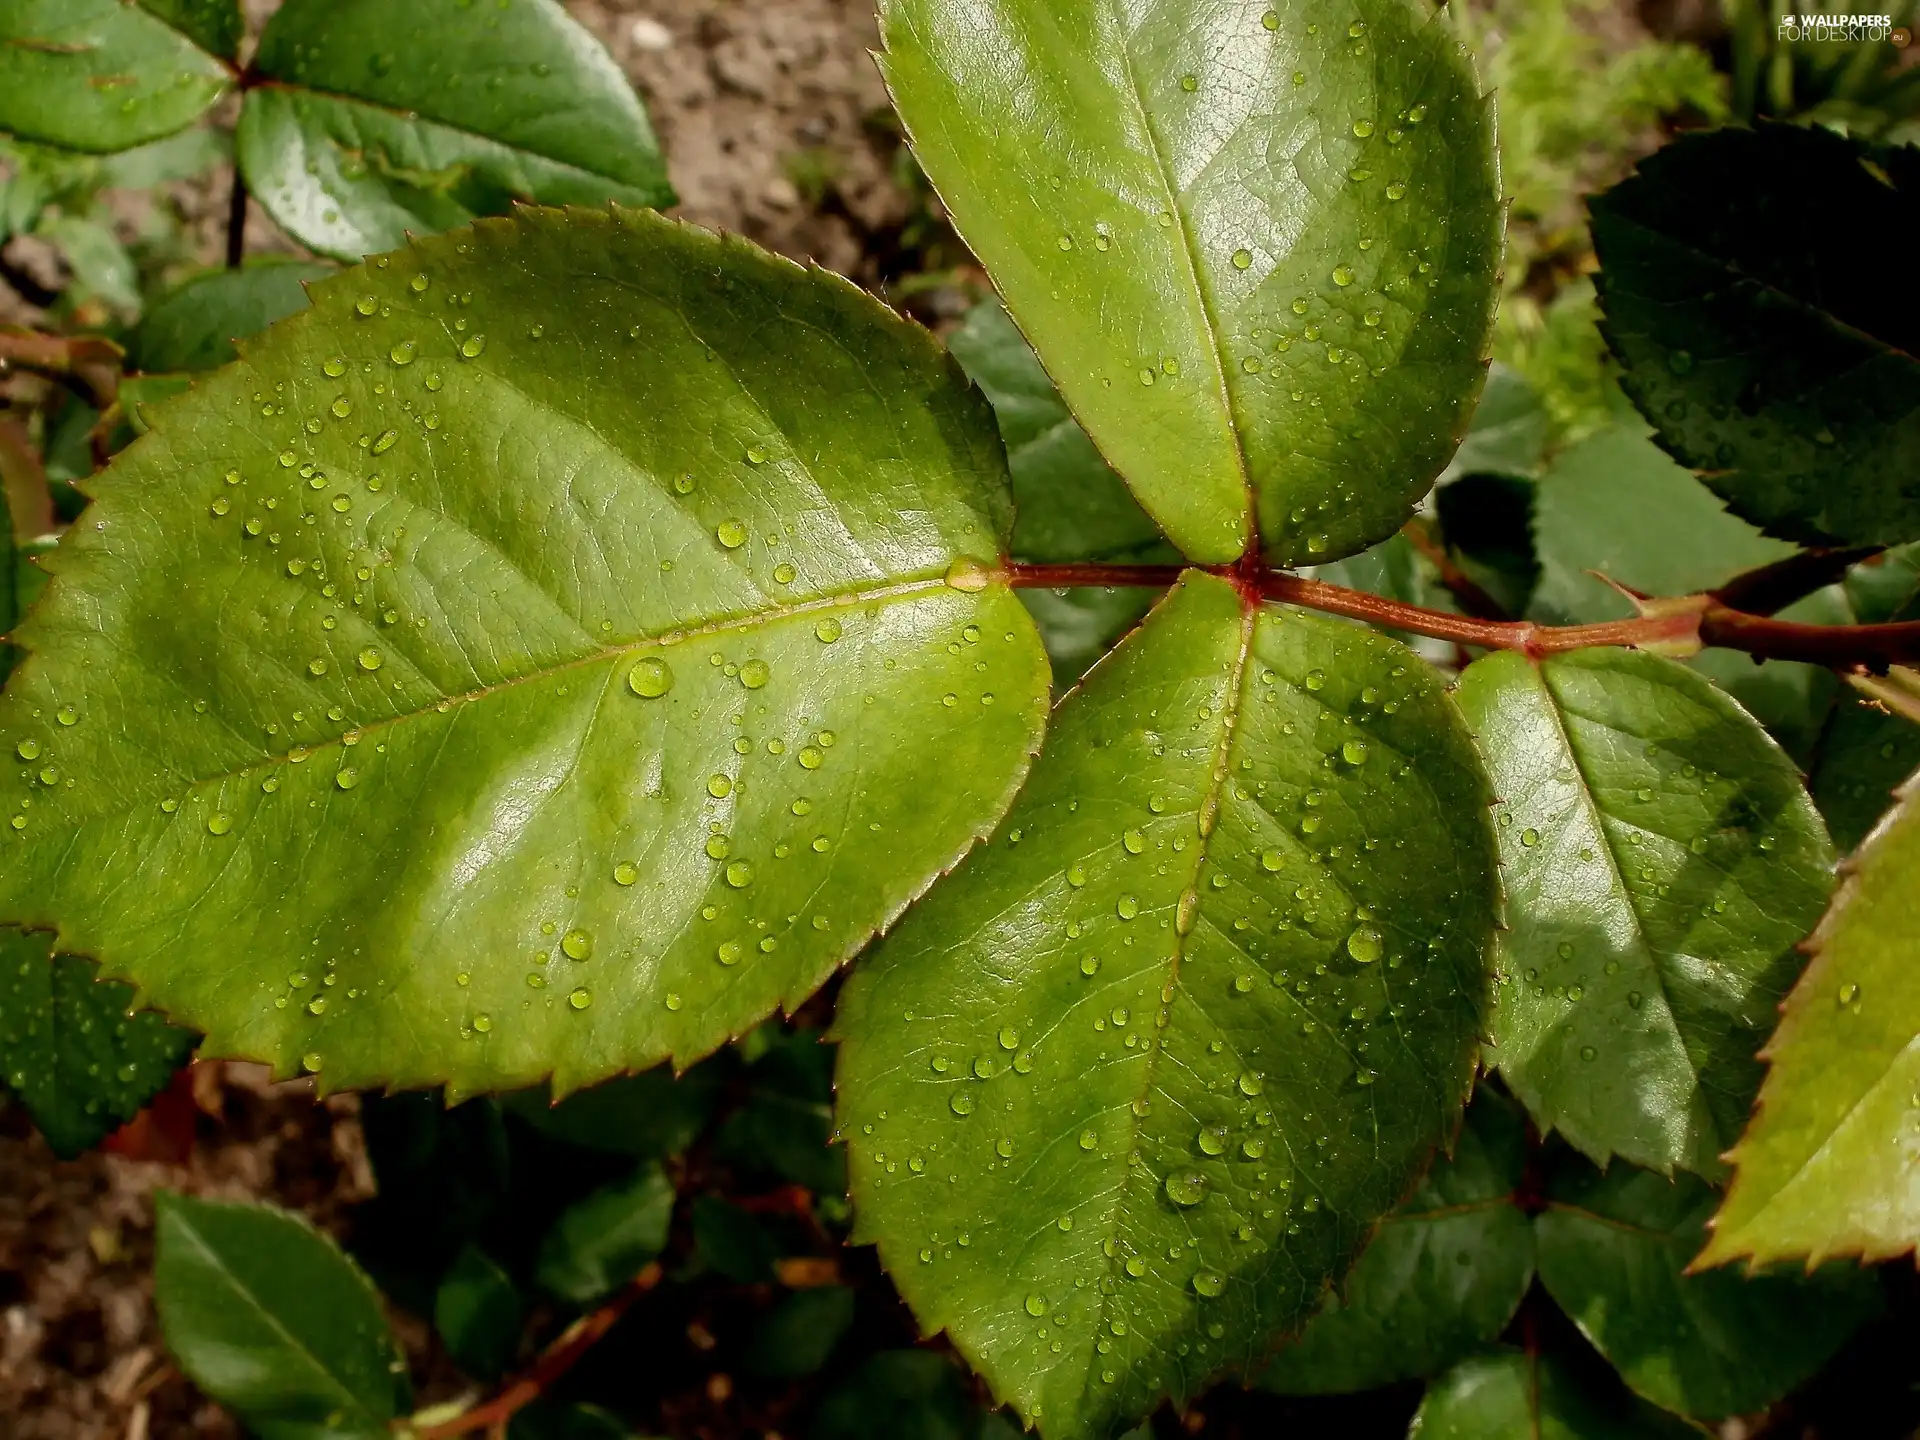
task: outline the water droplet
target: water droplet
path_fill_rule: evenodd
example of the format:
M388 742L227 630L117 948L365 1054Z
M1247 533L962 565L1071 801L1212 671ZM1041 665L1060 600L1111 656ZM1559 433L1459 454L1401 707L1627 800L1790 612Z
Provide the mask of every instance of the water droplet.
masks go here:
M55 717L58 723L65 727L70 727L78 723L79 716L77 711L70 707L64 707L57 711Z
M1140 908L1138 898L1130 894L1125 894L1119 897L1116 906L1116 912L1120 919L1130 921L1138 916Z
M1280 23L1280 17L1277 11L1269 9L1262 16L1262 26L1270 32L1274 32L1278 30Z
M1206 1188L1205 1177L1194 1171L1176 1171L1169 1174L1164 1183L1164 1190L1169 1200L1182 1207L1190 1207L1199 1203L1204 1199Z
M471 1022L471 1027L475 1032L483 1034L490 1032L493 1027L493 1021L487 1013L479 1013L474 1016Z
M1353 122L1352 131L1355 137L1364 139L1370 137L1374 132L1374 123L1368 120L1363 119Z
M1316 668L1308 672L1304 678L1305 687L1310 691L1317 692L1325 687L1326 679L1324 671Z
M355 310L362 317L370 317L378 312L378 298L370 294L364 294L355 301Z
M579 1011L588 1008L592 999L590 990L585 987L577 987L568 995L568 1003L574 1010Z
M955 1092L949 1099L949 1108L954 1115L964 1117L974 1112L975 1102L971 1094L964 1090Z
M1197 1146L1205 1155L1218 1156L1225 1153L1229 1139L1228 1127L1222 1125L1206 1127L1198 1133Z
M1532 848L1538 845L1540 838L1539 832L1533 828L1528 828L1522 832L1521 842L1524 847Z
M962 557L952 562L945 577L948 587L968 593L976 593L985 590L991 581L991 572L977 561L970 558Z
M1091 1151L1097 1146L1097 1137L1091 1129L1082 1131L1078 1141L1079 1147L1084 1151Z
M1694 367L1694 358L1689 351L1682 349L1671 351L1667 358L1667 364L1671 373L1682 376L1689 374Z
M797 754L798 763L805 769L812 770L819 769L824 762L824 754L822 750L814 746L804 746Z
M478 358L484 351L486 347L486 336L477 334L465 340L459 348L459 354L468 359Z
M28 738L20 741L15 747L17 756L24 761L30 761L39 757L42 752L42 747L39 740Z
M748 537L748 530L744 523L736 519L730 519L720 523L715 530L716 539L725 549L736 549L745 544Z
M384 663L382 653L377 649L370 646L361 650L357 657L357 662L361 670L371 673L380 669Z
M997 1039L1001 1048L1010 1051L1017 1050L1019 1042L1019 1035L1017 1030L1012 1027L1002 1027L998 1033Z
M567 932L561 942L561 949L569 958L578 961L583 961L591 957L593 950L593 940L589 933L581 929L574 929Z
M1123 845L1128 853L1136 855L1141 854L1146 846L1146 839L1142 831L1135 829L1130 829L1123 834Z
M752 883L754 872L750 862L743 860L736 860L727 865L725 873L726 882L730 887L738 889L746 888Z
M639 875L638 867L631 862L621 862L614 867L613 877L616 883L622 886L630 886L636 883Z
M1379 961L1383 951L1383 940L1379 932L1371 927L1362 926L1354 929L1347 938L1346 945L1349 954L1357 963L1369 964Z
M1368 745L1363 741L1355 739L1349 739L1342 746L1342 756L1349 764L1357 766L1364 764L1368 757Z
M1581 1048L1580 1055L1583 1061L1593 1061L1597 1056L1597 1051L1594 1046L1588 1045Z
M338 378L344 374L346 369L346 363L344 359L339 357L332 357L323 362L322 367L323 374L330 378Z
M1079 967L1083 975L1090 977L1097 973L1101 964L1100 957L1093 955L1086 955L1081 961Z
M644 698L657 698L663 696L671 689L674 679L672 670L665 661L657 657L644 657L635 664L628 677L628 684L633 693Z
M1245 270L1252 266L1253 256L1250 250L1242 248L1235 251L1232 256L1232 263L1236 269Z
M352 767L347 767L336 772L335 783L340 790L349 790L355 787L359 781L358 771Z
M1841 987L1838 993L1839 1004L1843 1007L1853 1006L1858 1000L1860 995L1860 987L1853 983L1847 983Z
M1336 285L1344 288L1352 285L1356 274L1351 266L1342 265L1334 268L1332 278Z
M738 677L742 685L748 689L759 689L764 687L770 679L770 668L765 661L758 659L751 659L741 666Z
M231 816L224 812L214 812L207 820L207 828L210 833L217 836L229 833L232 828L233 821Z
M1215 1272L1207 1271L1199 1271L1193 1276L1192 1283L1194 1290L1204 1298L1216 1298L1223 1292L1225 1284L1224 1278Z
M1239 1076L1237 1082L1238 1087L1243 1094L1249 1097L1256 1097L1264 1091L1264 1081L1259 1075L1251 1071L1243 1071Z
M1198 78L1194 73L1183 74L1179 81L1182 90L1189 93L1196 91L1198 87Z

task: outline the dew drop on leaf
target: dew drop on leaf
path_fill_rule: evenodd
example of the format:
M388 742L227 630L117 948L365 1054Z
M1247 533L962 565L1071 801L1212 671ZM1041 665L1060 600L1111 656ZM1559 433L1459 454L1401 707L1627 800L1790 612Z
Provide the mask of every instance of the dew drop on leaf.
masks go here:
M633 693L643 698L657 698L663 696L671 689L674 679L672 670L665 661L657 657L645 657L638 661L629 673L628 684Z

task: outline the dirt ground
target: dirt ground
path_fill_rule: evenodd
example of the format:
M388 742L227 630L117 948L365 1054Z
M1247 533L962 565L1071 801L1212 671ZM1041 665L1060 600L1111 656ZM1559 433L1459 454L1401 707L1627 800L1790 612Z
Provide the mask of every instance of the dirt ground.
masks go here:
M373 1193L355 1103L349 1095L316 1104L305 1084L274 1086L253 1066L196 1066L193 1152L184 1165L95 1152L66 1163L55 1159L19 1111L0 1102L0 1436L7 1440L164 1440L238 1435L230 1418L200 1395L166 1359L151 1305L152 1191L164 1187L209 1196L271 1198L337 1230L348 1207ZM877 44L870 0L778 0L753 6L724 0L579 0L568 7L600 38L640 86L666 149L683 216L874 283L911 201L889 178L896 145L883 86L868 52ZM179 206L217 255L228 182L219 175L177 196ZM249 248L282 247L256 207ZM425 1327L401 1323L402 1334L423 1342Z

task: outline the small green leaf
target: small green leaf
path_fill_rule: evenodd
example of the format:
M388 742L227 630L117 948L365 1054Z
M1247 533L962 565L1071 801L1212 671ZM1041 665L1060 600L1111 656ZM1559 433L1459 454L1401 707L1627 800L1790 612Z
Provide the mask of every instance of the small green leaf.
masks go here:
M961 1373L946 1356L924 1350L897 1350L877 1352L820 1403L808 1440L974 1440L981 1423Z
M840 998L839 1129L847 1137L860 1240L872 1242L924 1328L944 1329L1000 1396L1053 1437L1103 1434L1230 1367L1256 1364L1273 1333L1305 1319L1454 1123L1482 1018L1495 889L1484 780L1438 679L1401 646L1357 627L1279 608L1247 608L1228 583L1193 572L1062 707L1042 760L1000 833L865 959Z
M269 82L250 89L236 136L237 160L254 194L284 228L313 249L348 260L401 245L409 232L448 230L481 215L504 213L515 199L551 204L659 206L674 202L660 151L641 103L612 59L561 7L546 0L501 0L481 18L465 0L287 0L263 30L252 68Z
M1544 1129L1555 1129L1598 1162L1615 1155L1664 1171L1679 1165L1711 1176L1743 1124L1760 1069L1754 1055L1801 963L1793 947L1817 919L1831 883L1831 845L1793 766L1758 726L1710 682L1674 662L1633 650L1587 650L1551 658L1537 667L1513 652L1484 657L1465 672L1457 692L1494 781L1507 904L1489 1057Z
M985 833L1011 801L1044 725L1048 675L1027 613L991 572L1010 514L992 416L933 341L843 281L647 213L527 211L378 261L315 286L315 301L160 411L164 423L92 482L99 500L51 560L60 575L17 638L30 652L0 703L0 753L35 753L38 766L0 774L6 811L27 823L0 829L0 913L64 926L65 941L211 1034L210 1049L318 1071L329 1086L446 1084L457 1094L554 1078L555 1094L669 1057L685 1063L805 997Z
M1739 514L1774 533L1807 543L1890 544L1920 535L1920 308L1871 248L1920 231L1920 149L1871 146L1816 125L1765 124L1683 136L1642 163L1637 174L1589 203L1608 341L1626 368L1623 383L1668 450L1692 468Z
M1920 767L1920 728L1911 719L1842 691L1821 741L1810 788L1838 848L1845 852L1857 848L1892 805L1895 790Z
M1269 557L1283 565L1352 553L1394 532L1446 462L1479 392L1495 296L1502 226L1490 111L1448 26L1409 0L1360 0L1340 24L1308 6L1214 12L1192 0L1162 0L1126 11L1087 0L996 0L982 9L922 0L884 0L882 65L919 159L1082 424L1176 545L1199 563L1235 560L1258 529Z
M1793 1257L1817 1263L1833 1255L1856 1255L1871 1262L1907 1252L1920 1243L1920 1199L1903 1139L1913 1130L1914 1096L1920 1089L1920 947L1912 921L1912 899L1920 879L1920 783L1909 780L1892 815L1869 837L1853 860L1831 907L1808 944L1814 957L1795 987L1765 1054L1770 1064L1751 1125L1731 1155L1736 1173L1699 1263L1716 1264L1743 1257L1762 1263Z
M1530 616L1548 623L1587 623L1633 615L1632 603L1590 572L1598 572L1642 594L1676 596L1710 590L1740 573L1794 554L1794 547L1768 538L1728 511L1698 480L1659 451L1637 425L1620 422L1562 451L1540 479L1534 509L1534 532L1541 574L1531 602Z
M584 1309L628 1281L661 1251L665 1244L675 1198L674 1188L656 1163L648 1163L628 1179L604 1186L566 1209L541 1240L535 1278L549 1292Z
M1452 1156L1439 1159L1414 1196L1385 1218L1339 1291L1330 1295L1299 1337L1287 1343L1262 1379L1263 1387L1285 1394L1334 1394L1365 1390L1440 1372L1497 1337L1511 1320L1533 1276L1532 1224L1515 1202L1525 1160L1524 1122L1517 1105L1485 1087L1470 1106Z
M752 1372L770 1377L791 1379L815 1373L822 1368L854 1320L856 1292L844 1285L828 1285L793 1292L768 1313L756 1328L747 1350L747 1366Z
M1416 1440L1699 1440L1701 1431L1631 1395L1616 1384L1597 1388L1554 1357L1499 1348L1464 1362L1431 1382L1408 1436Z
M224 91L231 77L228 68L162 19L119 0L0 0L0 128L23 138L82 151L105 152L126 149L191 125Z
M517 1289L505 1271L481 1250L471 1244L463 1249L436 1290L433 1323L453 1360L469 1373L486 1380L498 1376L513 1358L520 1333L522 1305Z
M546 1086L514 1092L500 1098L504 1108L546 1136L583 1148L634 1157L658 1157L682 1151L705 1124L723 1078L710 1063L677 1076L662 1065L637 1075L616 1077L553 1102Z
M720 1126L715 1142L716 1154L749 1175L769 1175L803 1186L818 1196L845 1197L846 1186L844 1151L831 1145L833 1048L822 1044L818 1030L802 1029L778 1038L749 1068L745 1103Z
M1440 479L1442 486L1459 477L1476 474L1531 478L1540 472L1552 434L1552 418L1536 391L1521 375L1499 363L1490 366L1486 383L1463 440Z
M137 998L127 985L98 980L93 962L52 952L49 935L0 927L0 1080L20 1098L53 1151L67 1158L93 1146L144 1106L187 1060L197 1040L193 1033L167 1024L159 1014L144 1010L128 1013Z
M317 281L334 272L330 266L278 257L258 259L241 268L206 271L178 286L151 305L127 342L129 368L150 372L197 371L216 368L236 357L235 341L258 333L273 322L307 307L304 282Z
M146 434L152 427L154 409L192 388L193 377L185 374L155 374L124 377L118 388L118 396L126 426L132 433L129 439Z
M260 1440L382 1440L408 1401L406 1366L385 1322L378 1294L362 1272L333 1243L296 1214L267 1206L212 1203L161 1191L156 1197L155 1299L165 1343L199 1388L234 1411Z
M1061 590L1026 588L1017 592L1040 633L1051 664L1055 690L1063 692L1079 680L1128 631L1137 625L1160 596L1152 587L1077 587Z
M240 41L246 29L239 0L137 0L141 7L183 34L208 53L230 61L236 59Z
M763 1283L773 1279L773 1262L779 1257L779 1248L766 1228L748 1212L714 1195L701 1195L693 1201L691 1220L695 1243L706 1263L727 1278L741 1284Z
M1808 1379L1880 1305L1875 1277L1848 1263L1813 1274L1738 1275L1724 1271L1688 1276L1683 1270L1701 1247L1718 1195L1705 1182L1688 1175L1667 1178L1623 1164L1602 1173L1569 1156L1548 1182L1548 1208L1535 1220L1540 1278L1548 1292L1637 1393L1669 1410L1707 1420L1761 1410Z

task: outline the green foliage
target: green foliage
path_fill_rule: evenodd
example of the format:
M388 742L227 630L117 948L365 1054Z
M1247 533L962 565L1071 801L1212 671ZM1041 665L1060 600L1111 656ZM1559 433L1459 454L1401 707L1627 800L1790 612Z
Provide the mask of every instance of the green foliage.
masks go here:
M294 1215L265 1207L219 1204L162 1192L157 1198L156 1301L168 1347L197 1384L237 1412L260 1440L375 1440L388 1434L388 1422L405 1409L407 1377L370 1281L334 1244Z
M541 1244L536 1277L547 1292L582 1307L602 1298L660 1252L665 1243L674 1201L674 1189L657 1166L646 1166L626 1179L596 1191L565 1210Z
M1360 0L1341 24L1310 3L1243 9L1217 26L1196 26L1189 5L1170 0L1121 17L1093 4L1002 3L985 17L935 0L890 0L882 6L883 68L920 160L1081 422L1173 542L1195 562L1232 561L1254 533L1277 564L1338 558L1392 534L1443 465L1472 405L1489 332L1501 229L1490 117L1455 38L1409 0Z
M1609 343L1625 365L1624 384L1674 456L1696 469L1736 512L1780 535L1806 543L1892 543L1920 537L1920 416L1911 399L1920 389L1920 304L1906 288L1891 287L1857 248L1859 237L1891 237L1920 231L1920 150L1864 146L1820 129L1773 125L1684 138L1644 162L1635 176L1592 202Z
M1437 1379L1430 1387L1408 1435L1419 1440L1697 1440L1698 1430L1623 1391L1618 1385L1597 1385L1552 1356L1502 1348L1466 1361Z
M465 1246L437 1288L433 1312L434 1325L454 1360L467 1372L486 1378L497 1376L511 1358L521 1330L523 1304L510 1276L478 1247Z
M251 336L307 305L305 285L332 274L331 267L272 256L236 269L208 271L189 279L154 302L127 340L128 362L134 369L150 372L210 371L237 357L235 339Z

